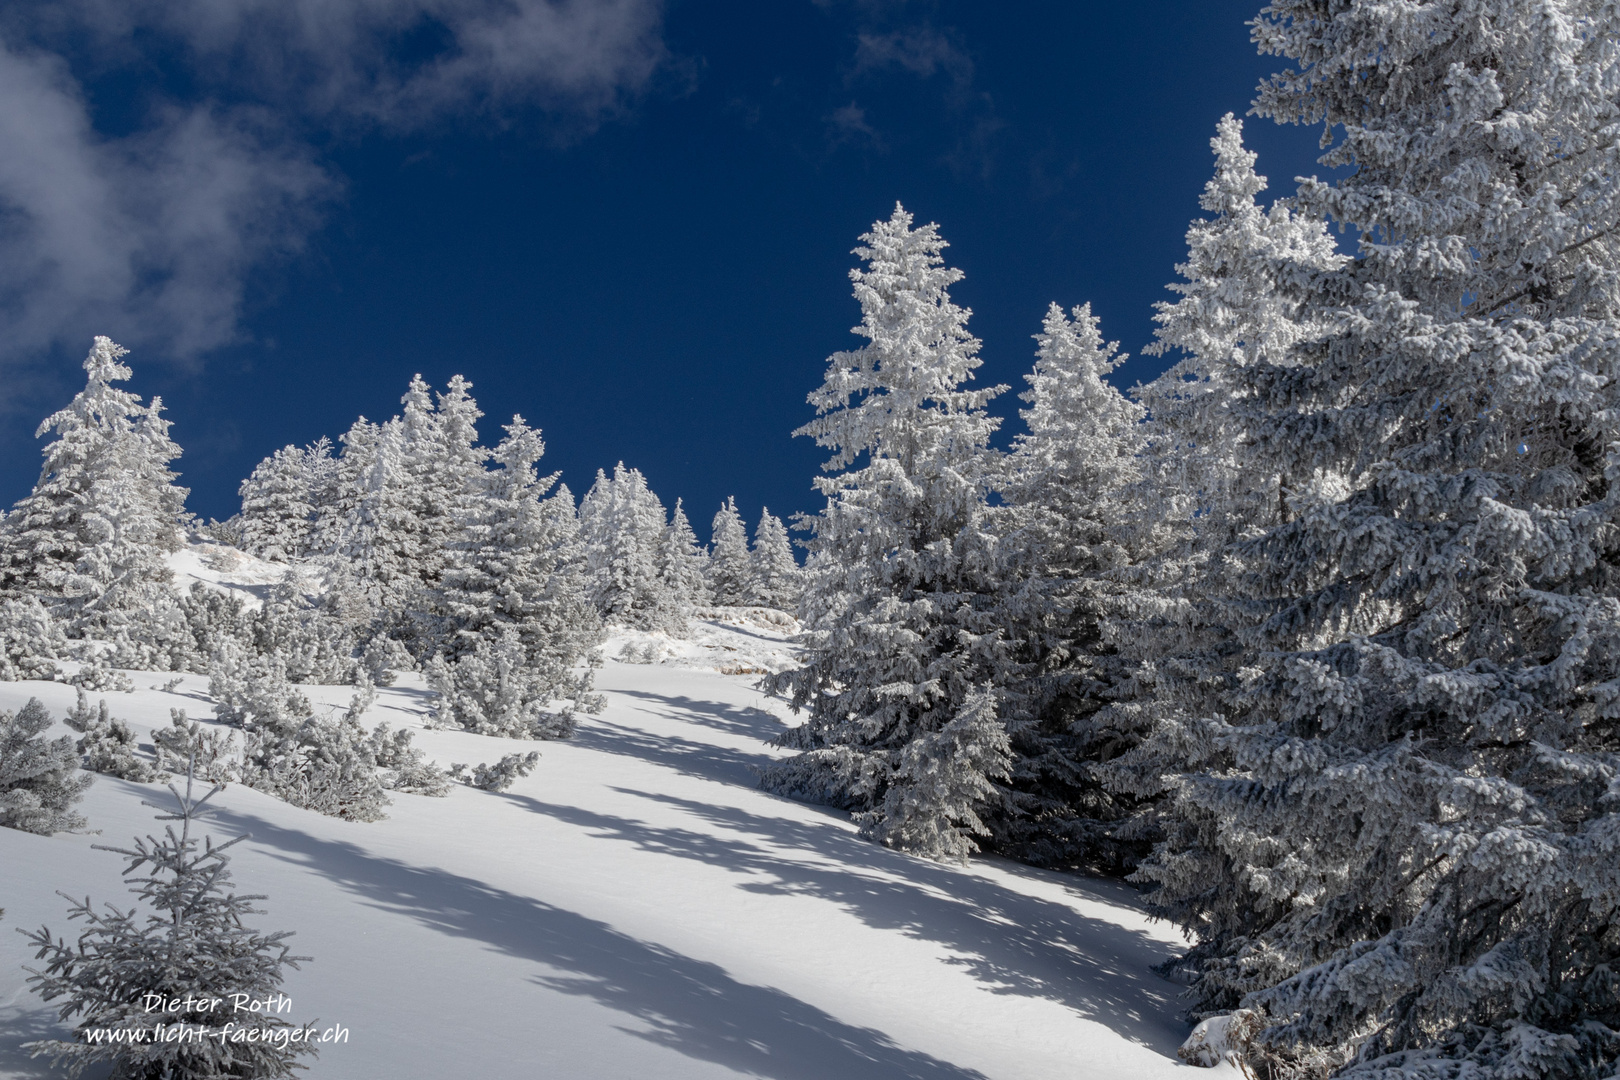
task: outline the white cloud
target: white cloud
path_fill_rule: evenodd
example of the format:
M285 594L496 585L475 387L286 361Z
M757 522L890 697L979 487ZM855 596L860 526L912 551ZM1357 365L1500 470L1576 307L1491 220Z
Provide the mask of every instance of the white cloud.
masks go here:
M14 359L36 353L59 341L86 342L98 332L156 345L181 358L194 356L233 338L247 269L268 253L297 244L317 199L332 190L332 183L301 146L287 144L251 122L251 113L200 108L168 111L146 131L121 139L104 139L93 131L77 88L59 60L48 55L20 53L0 45L0 220L0 358Z
M854 74L897 66L921 78L930 78L943 71L958 87L966 88L973 80L974 66L970 57L949 40L946 35L930 27L916 26L896 32L880 34L863 31L858 35Z
M667 57L661 38L662 0L59 0L48 19L34 12L31 28L74 26L91 34L103 56L129 55L138 30L180 46L200 81L314 118L353 118L409 128L452 112L529 105L588 119L612 110L644 86Z
M340 184L320 164L313 143L336 131L352 135L374 125L401 131L476 112L498 123L515 108L539 108L566 130L588 129L643 90L664 62L661 0L65 0L9 8L0 41L0 365L32 357L60 343L76 347L98 333L187 361L236 338L247 275L267 258L299 248ZM97 130L65 54L88 73L148 71L159 62L191 84L183 103L154 94L136 132L113 138Z

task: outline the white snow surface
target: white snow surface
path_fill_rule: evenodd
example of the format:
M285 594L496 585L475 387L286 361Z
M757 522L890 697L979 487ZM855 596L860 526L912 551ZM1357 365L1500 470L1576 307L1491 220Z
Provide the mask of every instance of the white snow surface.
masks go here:
M250 610L259 607L272 586L280 583L289 571L288 565L257 558L229 545L213 542L192 533L181 549L167 556L165 561L173 576L172 586L179 592L185 592L196 582L241 598Z
M787 1080L1020 1080L1210 1076L1175 1059L1188 1028L1175 1019L1177 987L1149 970L1183 945L1171 927L1147 919L1128 886L1036 870L992 857L958 868L918 860L860 840L847 815L762 793L751 770L784 753L764 745L787 721L786 707L752 687L758 676L658 663L620 663L611 644L597 681L609 704L570 741L536 744L422 728L430 696L417 678L381 691L366 720L413 728L419 744L444 765L540 748L539 766L502 795L458 786L445 800L396 794L387 820L361 825L298 809L237 784L217 796L207 831L220 838L246 833L230 864L238 892L267 894L256 928L296 931L294 951L315 958L286 979L294 1021L347 1027L348 1043L325 1046L307 1076L346 1078L607 1078L675 1080L745 1076ZM38 836L0 827L0 1077L52 1076L20 1043L69 1031L23 981L32 956L17 926L76 935L58 891L126 905L121 857L92 848L160 830L142 799L169 798L164 790L99 776L80 807L100 835ZM209 718L206 676L189 675L167 693L168 674L134 673L135 693L107 695L112 711L146 736L176 706ZM749 631L717 622L679 647L698 650L736 636L731 654L753 657L784 646L780 629L747 645ZM0 708L14 709L36 695L59 716L73 703L74 688L56 683L0 683ZM307 687L318 706L342 707L349 688Z

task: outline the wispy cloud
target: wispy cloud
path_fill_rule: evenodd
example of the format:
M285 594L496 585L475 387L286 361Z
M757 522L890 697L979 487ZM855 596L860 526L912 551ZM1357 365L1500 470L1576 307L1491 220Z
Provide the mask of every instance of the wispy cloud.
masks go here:
M0 361L11 364L65 342L77 345L99 332L184 360L195 358L237 337L247 274L267 259L298 250L341 185L314 147L335 133L352 134L373 126L404 131L475 113L499 124L516 109L537 109L576 134L627 106L664 64L661 0L64 0L9 9L0 26ZM158 64L188 89L182 94L149 93L133 130L113 137L98 129L78 76L148 71Z
M853 77L875 70L897 67L921 78L931 78L940 73L947 75L958 89L965 90L971 85L975 68L970 57L939 30L926 26L915 26L889 33L858 33Z
M833 143L853 141L864 142L880 151L886 147L879 134L868 121L865 110L854 102L850 103L834 110L826 119Z

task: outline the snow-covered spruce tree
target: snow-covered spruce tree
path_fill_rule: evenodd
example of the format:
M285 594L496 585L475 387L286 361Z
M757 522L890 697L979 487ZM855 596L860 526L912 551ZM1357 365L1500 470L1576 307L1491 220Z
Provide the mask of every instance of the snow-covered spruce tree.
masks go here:
M781 521L764 508L756 529L750 558L747 602L791 613L796 610L803 588L803 573L794 556L786 529Z
M825 383L809 396L818 417L798 430L833 452L816 487L828 498L825 510L807 520L812 556L802 614L806 622L804 666L765 680L808 717L784 739L806 752L766 771L762 784L777 793L816 799L859 810L865 836L940 860L965 858L985 829L978 815L1010 761L1006 732L990 692L1006 665L1001 636L991 617L995 595L995 542L986 529L987 493L995 467L988 441L997 424L983 406L1006 387L963 390L978 365L978 342L966 329L969 312L951 301L947 289L963 275L943 263L937 225L911 229L912 216L897 205L889 220L877 222L856 251L868 267L850 272L864 317L855 332L871 340L863 348L831 356Z
M0 525L0 593L35 596L61 607L71 618L75 632L110 639L124 632L134 638L152 638L154 624L174 622L165 556L179 548L178 524L187 492L173 483L176 475L167 467L181 452L169 437L169 422L161 417L161 400L142 407L139 397L113 386L133 375L119 359L128 352L105 337L97 337L83 365L88 375L85 389L64 409L45 419L35 434L57 436L44 450L45 462L38 481Z
M1193 220L1186 235L1189 258L1176 268L1185 280L1168 286L1180 299L1157 304L1155 342L1143 350L1151 355L1181 354L1167 373L1134 391L1152 418L1142 450L1144 513L1159 531L1128 575L1136 586L1134 614L1120 619L1115 642L1132 672L1133 693L1115 702L1111 711L1122 726L1147 731L1170 711L1212 709L1209 695L1230 684L1244 648L1235 632L1245 618L1226 607L1216 586L1228 571L1222 555L1238 538L1279 521L1286 509L1277 467L1266 455L1240 451L1246 435L1238 417L1244 367L1290 364L1293 346L1329 330L1333 312L1304 305L1305 287L1316 275L1343 267L1323 217L1281 199L1266 209L1255 200L1268 184L1254 169L1256 155L1243 147L1241 123L1228 113L1211 141L1216 167L1199 200L1211 217ZM1162 740L1112 758L1104 772L1107 787L1138 802L1139 814L1123 831L1137 840L1157 836L1167 777L1181 768L1174 742Z
M183 1080L288 1078L303 1067L297 1059L317 1052L305 1034L275 1013L234 1013L229 1005L235 993L261 1000L275 996L284 979L283 968L311 958L289 955L286 932L262 934L245 925L245 917L262 913L251 905L264 896L234 894L225 851L245 837L215 845L209 836L199 841L192 828L215 790L194 799L189 777L184 795L171 785L179 808L157 820L181 822L178 833L171 824L162 837L137 838L130 850L94 845L128 858L125 879L148 912L142 920L138 908L95 910L89 899L71 906L68 917L87 923L72 946L45 928L27 934L44 969L29 969L31 987L47 1001L63 1000L58 1011L63 1022L78 1017L75 1041L50 1040L25 1044L25 1048L76 1075L92 1065L111 1062L114 1077L166 1077ZM200 1034L172 1041L149 1038L155 1023ZM227 1023L262 1032L253 1042L227 1038ZM132 1034L91 1043L84 1035L97 1029ZM152 1006L172 1004L175 1011L152 1012ZM130 1037L143 1029L148 1037ZM211 1008L211 998L225 1003Z
M258 557L283 562L310 556L319 506L337 463L331 454L331 441L324 438L305 448L285 446L260 463L238 489L243 505L239 517L242 549Z
M579 515L589 577L588 591L598 610L607 621L638 629L685 633L686 626L678 598L658 573L658 550L667 526L665 509L639 471L618 462L611 477L598 470L597 479L581 503Z
M489 454L476 446L476 420L482 415L468 392L469 382L456 375L435 408L427 385L416 375L404 396L402 415L381 426L360 481L363 491L344 527L336 564L360 584L381 630L407 643L420 659L431 653L433 642L411 613L423 610L422 590L437 587L449 546L458 536L461 517L483 483L483 463Z
M681 498L677 499L658 549L657 572L666 589L675 596L677 605L687 611L707 605L711 600L708 584L709 554L698 542L693 529L685 513Z
M751 572L746 526L736 507L734 498L728 498L713 519L711 527L711 552L708 570L709 592L715 604L724 606L743 605L750 602L749 591Z
M1197 995L1204 1008L1244 1007L1260 1018L1250 1062L1277 1075L1608 1078L1620 1060L1619 814L1616 810L1620 655L1620 409L1620 186L1616 173L1620 142L1620 13L1612 4L1559 0L1393 5L1356 0L1278 0L1255 23L1256 41L1297 66L1262 85L1257 112L1339 133L1323 163L1351 168L1341 180L1303 182L1296 204L1360 234L1358 256L1342 268L1293 276L1305 325L1328 324L1275 361L1236 368L1227 408L1241 458L1277 475L1278 515L1228 550L1218 574L1207 575L1241 647L1202 705L1172 701L1157 741L1179 761L1172 832L1142 872L1160 909L1199 933Z
M483 495L468 505L460 540L453 547L431 603L440 652L434 677L445 693L487 695L487 700L446 702L439 712L478 731L533 729L537 717L530 705L536 702L544 713L553 699L569 699L574 707L594 712L600 701L591 691L592 672L575 670L600 640L600 620L588 597L571 495L565 489L546 499L545 492L557 482L556 474L540 479L534 469L544 450L540 434L517 416L494 453L501 467L487 474ZM513 673L499 677L522 681L515 696L481 684L495 671L505 671L508 635L517 642L522 654ZM510 718L490 711L496 701L520 701ZM557 734L562 728L541 723L548 733Z
M1144 413L1105 379L1126 358L1102 334L1088 304L1074 308L1071 317L1053 303L1045 317L1022 414L1026 429L1003 462L1002 505L994 515L1003 566L999 617L1012 650L1003 706L1015 759L1000 802L987 817L996 848L1041 865L1117 869L1131 865L1141 848L1120 836L1117 825L1134 811L1135 801L1108 790L1098 769L1140 740L1142 718L1119 704L1130 698L1132 670L1116 641L1119 620L1138 609L1140 585L1133 570L1159 539L1142 504Z
M32 698L16 713L0 709L0 826L47 835L56 832L83 829L87 821L71 809L91 782L91 777L81 771L79 757L72 737L66 736L48 741L43 734L53 723L40 700Z
M362 416L338 439L342 445L336 456L321 472L319 486L311 490L312 522L306 543L310 556L331 560L343 551L357 525L360 504L366 493L365 480L370 472L381 436L381 426Z

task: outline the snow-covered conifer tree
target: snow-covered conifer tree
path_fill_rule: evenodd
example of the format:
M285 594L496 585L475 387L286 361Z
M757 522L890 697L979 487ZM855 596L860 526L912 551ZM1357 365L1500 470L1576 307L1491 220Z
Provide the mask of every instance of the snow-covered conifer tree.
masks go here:
M711 601L708 586L709 554L698 542L693 529L685 513L681 499L677 498L669 523L661 540L658 556L658 572L667 589L676 596L678 605L686 610L705 605Z
M764 508L754 536L753 548L750 554L750 569L747 602L791 613L796 610L803 588L803 573L794 557L790 541L783 523Z
M289 955L286 932L264 935L247 926L243 917L259 913L250 902L263 897L235 895L224 852L243 837L216 845L206 836L200 844L192 829L212 792L194 799L189 776L184 796L171 786L179 808L157 820L181 822L178 834L171 825L162 837L137 838L132 849L108 849L129 859L124 875L148 912L142 920L138 909L96 911L88 900L72 905L68 917L87 923L72 946L43 928L27 935L44 970L29 969L31 987L47 1001L63 999L58 1011L63 1022L79 1017L74 1041L48 1040L24 1046L76 1074L97 1063L111 1062L113 1076L201 1080L214 1077L291 1078L300 1057L316 1053L313 1043L283 1017L267 1012L233 1012L231 995L244 994L254 1001L273 998L283 981L283 967L311 959ZM156 1015L171 1030L196 1031L197 1036L172 1039L132 1038L122 1034L151 1029ZM229 1040L229 1023L263 1034L252 1041ZM119 1033L119 1037L91 1040L83 1036L93 1030Z
M239 488L242 504L240 519L242 549L266 560L289 561L311 555L319 503L325 494L335 462L331 455L331 441L324 438L305 448L286 446L261 462Z
M591 673L574 670L600 639L600 620L588 597L571 495L564 489L548 499L545 494L557 481L557 476L538 477L535 467L545 449L539 433L516 415L493 455L501 467L486 475L484 490L464 511L462 539L453 546L431 605L440 624L435 632L444 661L454 667L474 655L484 657L510 633L520 645L529 696L544 703L566 698L585 708L596 699L590 692ZM466 681L450 671L440 680L455 687Z
M728 498L714 517L711 527L711 552L708 573L709 591L715 605L741 605L749 603L749 590L751 573L746 526L736 507L734 498Z
M625 467L622 462L616 465L611 478L601 471L580 505L580 521L590 577L590 595L605 619L635 628L684 632L684 620L678 598L658 574L658 551L667 526L665 509L638 470Z
M984 404L1006 388L963 389L977 367L979 342L967 330L968 311L952 302L947 289L963 275L943 263L937 225L912 230L912 216L898 205L889 220L877 222L856 251L868 267L850 272L864 317L856 332L871 340L860 349L831 356L824 384L809 396L818 418L798 430L833 452L815 485L827 497L827 508L810 520L812 561L805 601L805 666L767 680L809 718L788 734L806 753L768 770L763 783L776 792L815 798L862 810L865 835L934 858L964 858L984 829L979 813L1009 761L1007 735L987 686L994 686L1004 665L1000 635L989 616L995 589L994 540L984 527L995 458L987 443L997 423Z
M1616 671L1620 669L1620 487L1620 240L1615 237L1620 15L1612 4L1568 0L1392 5L1367 1L1276 0L1255 23L1256 41L1297 66L1262 85L1259 114L1321 126L1334 141L1322 162L1348 174L1302 184L1295 206L1360 235L1357 257L1338 269L1297 268L1282 279L1308 332L1281 360L1235 367L1226 406L1239 469L1276 476L1275 515L1241 534L1203 580L1228 622L1234 647L1222 679L1204 679L1205 697L1170 700L1153 750L1176 761L1170 834L1141 872L1159 909L1199 932L1197 997L1206 1010L1242 1006L1259 1018L1249 1057L1275 1075L1607 1078L1620 1062L1616 858Z
M112 386L133 374L119 359L128 352L105 337L97 337L84 363L88 383L70 405L44 420L36 435L56 434L45 450L45 465L30 495L21 500L0 526L0 590L58 601L73 615L76 630L110 638L131 630L150 637L156 624L174 621L165 556L179 547L178 525L187 492L173 483L176 475L167 467L181 452L170 438L158 398L144 408L137 396Z
M1125 358L1102 334L1088 304L1074 308L1071 317L1053 303L1046 314L1022 414L1027 429L1005 460L997 525L1003 572L1001 615L1020 672L1005 686L1006 711L1015 760L991 825L997 847L1043 865L1109 867L1128 866L1135 852L1116 834L1116 825L1134 806L1104 786L1097 767L1139 741L1139 715L1116 707L1133 672L1116 645L1117 620L1137 607L1132 568L1154 544L1153 521L1140 507L1144 409L1130 402L1105 379Z

